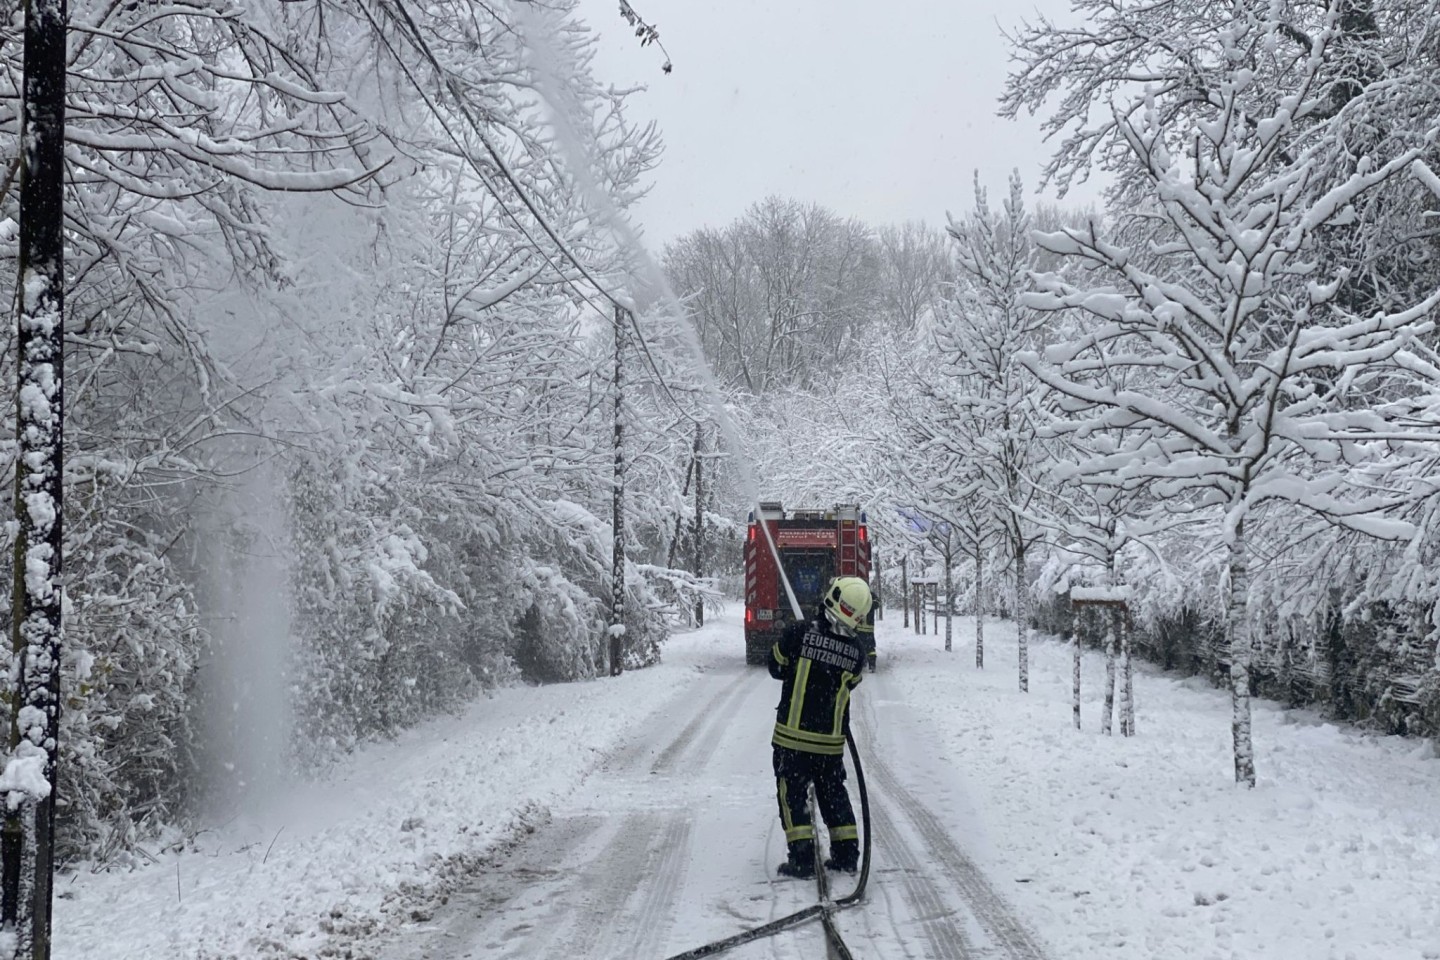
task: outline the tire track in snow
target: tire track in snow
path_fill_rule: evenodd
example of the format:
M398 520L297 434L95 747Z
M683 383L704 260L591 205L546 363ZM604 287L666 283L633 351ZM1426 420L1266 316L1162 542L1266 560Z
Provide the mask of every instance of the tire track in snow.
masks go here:
M902 785L886 761L873 751L867 750L864 757L865 769L881 788L877 806L895 807L913 830L929 856L958 891L977 922L1006 960L1046 960L1045 950L1013 912L1009 904L990 884L976 864L956 845L945 828L927 806ZM867 698L865 712L866 726L873 730L877 728L873 706ZM986 946L977 950L972 946L970 956L998 955Z
M626 817L620 827L599 852L580 867L567 887L577 896L565 899L566 906L556 912L557 923L570 926L569 935L560 938L560 952L544 955L593 958L611 957L607 947L622 935L621 926L627 935L633 930L625 906L637 893L646 877L646 867L653 859L657 835L654 815L633 814ZM527 943L522 957L541 956ZM618 957L631 955L626 952L612 955Z
M654 953L674 916L675 897L683 872L690 860L691 815L686 811L636 813L629 815L611 839L577 871L566 888L580 895L564 917L556 917L557 925L570 927L571 932L558 941L566 956L623 959ZM719 746L718 725L735 701L746 693L751 671L742 671L709 696L653 761L648 773L699 772ZM643 749L625 751L622 762L604 776L621 780L644 772Z
M858 909L853 909L841 914L839 922L843 932L847 925L861 920L867 945L881 943L888 945L884 955L887 960L920 960L921 955L911 948L917 944L913 937L907 940L906 932L897 918L905 915L899 911L909 908L901 903L907 903L903 890L896 890L884 875L889 872L884 868L872 873L864 904ZM866 909L877 902L877 895L884 907L883 919L888 925L888 933L881 931L872 911Z
M567 944L569 956L626 959L656 954L675 917L676 899L691 858L693 812L682 809L633 815L612 841L590 862L599 869L586 870L574 883L576 891L608 886L604 896L584 908L592 922ZM698 777L720 746L724 724L737 702L754 690L754 671L742 666L735 675L702 701L672 740L663 748L645 772L640 751L630 755L622 766L608 775L622 780L630 776L643 783L645 775Z
M715 725L721 718L729 715L729 709L740 695L746 692L747 681L751 680L751 673L747 668L714 694L702 709L696 712L674 740L663 750L653 763L650 772L654 774L671 772L683 754L690 749L701 729ZM697 747L685 759L698 771L714 753L719 743L719 736L700 737Z
M675 900L691 858L693 814L686 812L666 814L666 824L652 840L647 863L639 876L649 881L640 889L639 902L625 912L624 928L634 932L629 937L617 930L609 936L595 956L623 960L658 955L665 936L675 920ZM750 692L752 673L747 667L719 690L694 714L674 740L657 757L648 772L652 775L680 773L693 776L700 774L718 748L723 721L731 715L735 703Z
M500 960L560 956L618 960L656 955L675 917L676 899L691 859L693 810L649 808L613 816L602 810L580 810L557 818L455 894L423 943L411 942L402 956L451 960L486 957ZM593 784L605 796L623 796L642 783L642 792L653 792L652 775L698 776L723 740L723 724L741 697L754 690L754 670L740 669L731 677L711 675L698 681L712 689L691 685L669 698L639 725L640 736L616 751L591 774ZM689 717L668 739L668 717Z
M936 887L909 843L904 841L888 813L881 809L872 811L872 825L875 831L875 848L884 851L884 859L895 864L895 868L885 870L874 879L887 886L892 879L898 879L911 915L922 931L931 949L925 953L926 960L964 960L978 956L963 929L957 922L957 910ZM891 923L903 943L904 936L892 913Z
M690 860L691 832L692 822L689 816L675 815L669 817L664 829L654 836L640 877L647 882L640 887L638 901L622 911L593 953L579 955L626 960L659 956L664 937L675 921L674 891L678 889L682 875Z
M566 876L565 859L593 838L601 824L600 818L576 818L550 822L502 858L488 862L465 884L457 888L434 914L434 925L420 931L410 930L393 939L379 955L391 960L476 960L480 958L514 958L552 955L548 949L565 925L555 920L556 907L545 894Z

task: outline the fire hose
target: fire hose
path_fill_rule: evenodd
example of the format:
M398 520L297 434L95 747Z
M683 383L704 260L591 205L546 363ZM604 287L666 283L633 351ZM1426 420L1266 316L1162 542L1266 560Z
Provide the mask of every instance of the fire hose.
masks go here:
M833 914L862 902L870 870L872 848L870 810L865 780L857 748L847 720L845 734L860 796L863 832L861 867L855 889L845 897L833 900L829 898L825 870L820 861L819 845L815 844L816 874L821 902L759 926L670 957L666 960L693 960L716 955L747 943L768 937L818 918L824 926L827 938L842 960L851 960L851 955L833 924ZM815 820L812 802L811 820Z

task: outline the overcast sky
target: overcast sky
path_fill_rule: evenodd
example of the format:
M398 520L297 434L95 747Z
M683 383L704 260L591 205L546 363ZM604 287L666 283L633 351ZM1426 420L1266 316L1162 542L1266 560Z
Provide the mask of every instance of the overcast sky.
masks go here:
M1017 166L1033 191L1046 150L1035 120L1004 121L994 111L1007 74L1009 47L999 31L1039 12L1068 21L1069 0L868 0L631 0L637 12L657 27L675 66L670 76L660 74L664 54L653 47L643 49L619 15L617 0L580 0L579 14L600 36L595 69L601 79L622 86L641 82L649 88L632 99L628 113L635 121L656 120L667 146L650 195L636 212L652 251L689 230L733 222L752 203L770 194L809 200L876 225L916 218L943 226L947 209L959 215L972 205L972 174L977 167L993 196L1004 191L1009 170ZM1099 190L1082 186L1069 202L1095 203Z

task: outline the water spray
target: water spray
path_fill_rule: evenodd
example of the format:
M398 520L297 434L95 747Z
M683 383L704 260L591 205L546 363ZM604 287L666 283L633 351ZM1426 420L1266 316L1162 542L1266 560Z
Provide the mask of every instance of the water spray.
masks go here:
M584 137L573 122L581 112L565 75L572 68L553 42L557 13L538 6L521 4L515 10L537 78L536 87L550 107L550 121L567 166L596 213L596 221L610 231L618 249L632 258L636 268L632 276L640 294L648 294L650 303L639 305L629 297L604 290L600 291L630 313L640 344L646 344L635 317L656 302L675 323L701 379L712 415L732 449L779 575L796 622L806 618L783 566L773 534L763 518L758 485L740 443L739 432L728 413L697 336L679 300L665 276L607 190L595 181ZM652 358L652 369L670 392Z

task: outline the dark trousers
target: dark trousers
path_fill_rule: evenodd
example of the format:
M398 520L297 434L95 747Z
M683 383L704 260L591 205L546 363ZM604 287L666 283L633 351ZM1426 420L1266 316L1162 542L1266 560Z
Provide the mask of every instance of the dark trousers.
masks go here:
M815 832L807 805L807 786L814 784L817 802L831 840L831 857L841 864L851 866L858 857L858 835L853 808L845 785L846 773L842 756L814 754L774 745L773 762L777 785L777 798L791 861L807 861L812 856Z

